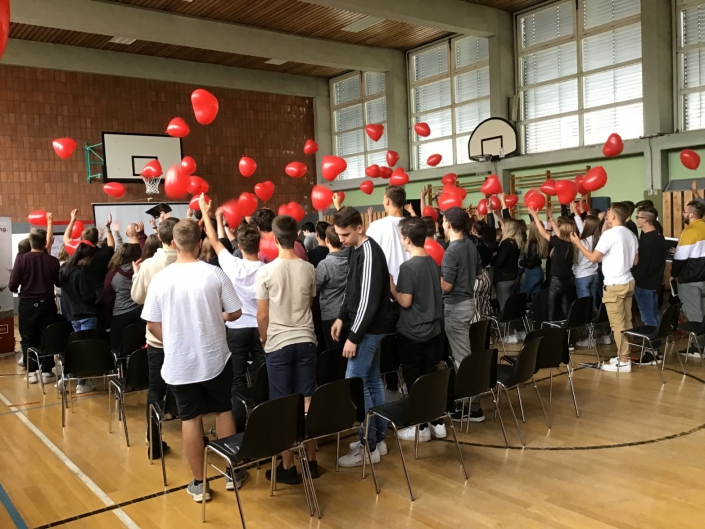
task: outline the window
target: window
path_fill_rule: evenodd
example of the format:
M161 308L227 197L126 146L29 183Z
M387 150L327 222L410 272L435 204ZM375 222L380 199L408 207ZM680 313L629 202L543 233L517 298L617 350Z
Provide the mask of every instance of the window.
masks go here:
M357 72L331 80L331 93L334 145L336 154L346 160L348 167L338 178L341 180L365 177L365 169L368 165L385 163L387 146L387 130L385 74L376 72ZM385 126L384 135L376 142L372 141L364 131L367 124L381 124Z
M678 68L679 98L679 110L680 122L678 126L679 130L692 130L705 128L705 2L692 0L687 2L679 1L677 22L678 26L677 58Z
M467 147L470 135L479 123L490 117L489 51L487 39L469 36L445 41L411 53L409 57L409 75L411 90L411 125L425 121L431 129L431 134L425 138L417 136L412 130L412 169L423 169L428 167L426 160L432 154L442 154L440 166L466 163L470 162Z
M520 121L524 153L532 153L601 143L613 132L619 133L625 140L643 135L643 117L640 0L578 0L577 4L571 0L533 11L518 18L519 73L521 112Z

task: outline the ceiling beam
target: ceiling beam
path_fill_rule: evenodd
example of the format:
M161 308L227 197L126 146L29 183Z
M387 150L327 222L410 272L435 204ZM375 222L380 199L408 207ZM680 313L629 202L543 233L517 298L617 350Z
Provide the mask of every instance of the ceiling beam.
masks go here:
M371 71L386 71L392 68L394 54L399 51L343 43L271 31L250 27L172 14L164 12L90 0L22 0L13 4L10 21L24 24L110 36L133 38L138 40L274 59L345 69Z
M398 21L420 26L429 27L454 33L474 35L482 37L489 37L497 34L501 30L498 26L498 18L508 15L505 11L475 4L460 0L299 0L308 3Z

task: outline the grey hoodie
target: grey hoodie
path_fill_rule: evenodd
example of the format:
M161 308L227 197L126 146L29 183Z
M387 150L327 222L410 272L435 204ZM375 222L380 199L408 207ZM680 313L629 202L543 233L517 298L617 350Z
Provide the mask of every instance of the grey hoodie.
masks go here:
M329 253L324 260L321 261L316 269L316 288L319 298L322 320L333 320L337 318L345 296L349 263L350 252L347 248L340 251Z

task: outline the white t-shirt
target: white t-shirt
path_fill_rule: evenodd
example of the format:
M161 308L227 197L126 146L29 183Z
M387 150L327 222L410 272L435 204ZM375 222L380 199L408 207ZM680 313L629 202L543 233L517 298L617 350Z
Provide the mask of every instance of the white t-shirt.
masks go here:
M174 263L156 274L152 279L141 316L147 322L162 322L164 363L160 373L167 384L178 385L202 382L213 379L221 373L230 358L222 312L232 313L241 309L242 305L231 282L221 269L201 261L190 263Z
M588 260L582 253L578 251L578 258L577 263L572 266L575 279L579 278L588 277L598 274L598 262L593 263ZM590 251L593 251L593 243L594 237L590 236L587 238L580 241L583 247Z
M399 269L402 263L410 259L410 255L403 248L399 231L398 226L403 217L396 217L388 216L371 223L366 231L366 235L374 240L381 248L385 255L389 272L392 276L396 285L398 279Z
M219 251L218 258L220 266L232 282L236 292L242 303L242 316L237 320L233 322L226 322L226 326L233 329L244 328L257 328L257 322L256 277L258 272L264 263L257 261L251 261L235 257L225 249Z
M627 228L623 226L616 226L605 231L601 236L595 250L603 254L602 265L602 269L605 285L624 285L634 280L631 272L638 249L638 242L636 236Z

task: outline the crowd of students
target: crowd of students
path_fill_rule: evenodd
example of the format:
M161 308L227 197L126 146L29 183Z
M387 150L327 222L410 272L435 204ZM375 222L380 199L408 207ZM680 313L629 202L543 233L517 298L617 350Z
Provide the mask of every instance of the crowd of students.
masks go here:
M141 222L128 225L124 243L107 220L102 234L96 227L87 227L70 259L62 248L60 261L46 253L53 240L50 213L47 230L33 229L21 248L11 274L10 289L19 293L19 320L23 359L31 384L38 381L26 349L40 345L42 328L56 315L55 288L60 288L61 312L76 330L109 328L112 348L118 351L124 327L145 320L149 370L147 405L164 400L168 386L173 391L182 423L184 450L194 477L186 490L198 502L211 498L202 476L203 414L215 413L217 437L229 436L245 428L245 411L233 394L247 386L247 373L267 364L270 400L299 392L307 404L316 388L316 359L319 340L329 349L339 347L347 361L346 376L362 378L365 410L385 403L385 387L380 371L380 346L385 335L396 333L402 373L409 392L418 378L437 369L439 362L457 368L470 351L470 324L503 309L512 294L524 292L531 301L535 324L564 319L574 298L593 296L595 313L604 304L618 355L601 366L606 371L631 372L630 348L621 331L631 328L633 297L644 324L657 326L667 248L653 203L614 202L606 212L564 208L556 219L548 208L545 222L531 209L529 223L512 218L501 196L502 212L481 220L472 206L438 211L438 219L417 216L401 187L387 186L382 204L387 215L366 225L359 210L342 206L336 194L333 222L306 223L300 232L294 219L262 208L237 226L227 226L221 211L201 197L198 210L181 220L164 216L148 237ZM705 313L705 204L697 199L687 204L682 217L687 225L676 248L672 270L688 319L701 322ZM385 420L376 417L366 441L361 428L358 439L338 462L344 467L361 466L367 447L374 463L387 453ZM285 453L276 471L277 482L293 484L301 483L292 453ZM420 427L420 441L447 437L441 421ZM446 249L439 266L423 247L430 238ZM515 328L497 339L516 344L529 329ZM305 446L313 478L319 477L314 443ZM470 422L484 421L479 398L471 403ZM44 382L56 380L48 357L40 368ZM273 240L279 256L260 251L264 239ZM67 245L78 211L73 210L63 241ZM248 474L241 470L227 487L241 486ZM414 428L399 430L400 439L414 440ZM169 448L165 445L148 447L153 458ZM94 390L88 381L79 381L77 393ZM646 353L641 363L656 365L659 357ZM424 189L422 207L430 197ZM572 345L590 345L585 339ZM610 342L608 333L599 339Z

